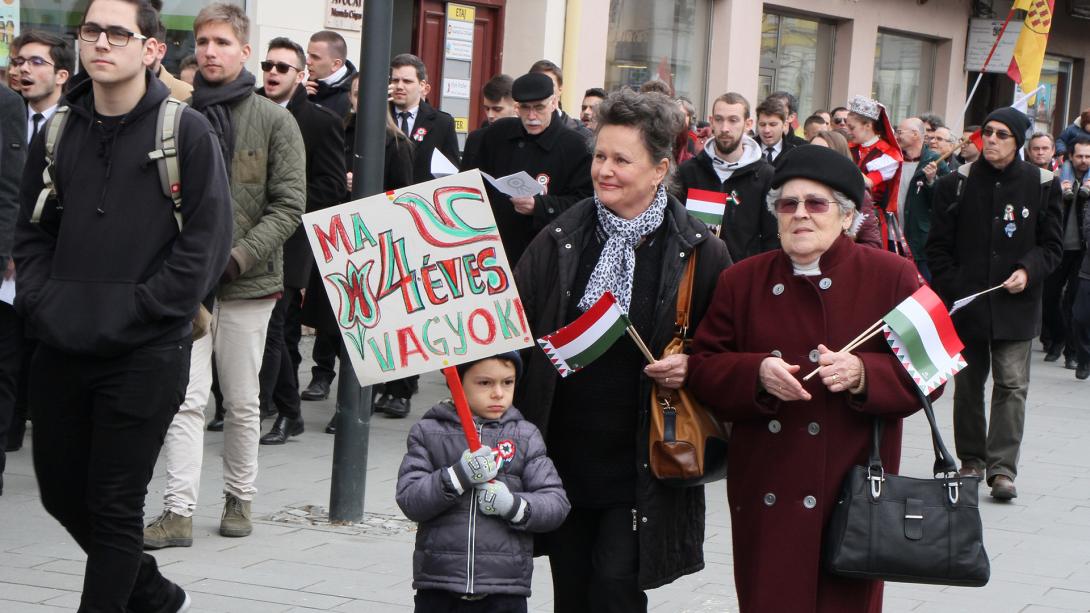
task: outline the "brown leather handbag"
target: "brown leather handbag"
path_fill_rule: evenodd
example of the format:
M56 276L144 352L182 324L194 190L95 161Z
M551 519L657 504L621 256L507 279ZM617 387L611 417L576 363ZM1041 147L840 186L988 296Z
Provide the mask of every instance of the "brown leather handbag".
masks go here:
M651 417L649 446L650 468L655 477L667 485L685 487L700 485L725 478L727 463L728 427L717 420L683 387L677 390L663 388L653 383L650 404ZM694 250L678 292L675 336L664 349L662 357L685 352L691 340L688 336L689 332L691 297L696 264L696 254Z

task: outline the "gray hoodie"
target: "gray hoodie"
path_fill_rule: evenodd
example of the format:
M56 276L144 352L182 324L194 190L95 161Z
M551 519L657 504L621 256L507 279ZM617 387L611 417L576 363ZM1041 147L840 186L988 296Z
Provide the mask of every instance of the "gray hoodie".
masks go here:
M551 531L560 526L570 510L570 505L552 461L547 457L544 440L539 430L511 406L498 421L475 420L482 444L514 454L504 462L497 478L528 504L518 523L478 512L474 488L462 493L452 482L446 469L458 461L467 445L455 408L448 400L432 408L410 430L407 447L398 475L396 501L406 516L419 524L413 561L414 589L436 589L461 594L508 594L529 596L533 566L533 540L530 533Z

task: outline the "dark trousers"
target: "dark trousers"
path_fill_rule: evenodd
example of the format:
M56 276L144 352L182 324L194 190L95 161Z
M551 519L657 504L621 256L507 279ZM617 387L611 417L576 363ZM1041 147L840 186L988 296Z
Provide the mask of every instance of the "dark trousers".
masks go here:
M312 358L314 362L312 369L312 379L332 382L336 375L335 363L340 348L341 340L339 331L334 328L332 332L319 329L316 329Z
M280 415L292 419L298 419L300 415L300 401L298 375L298 363L293 361L292 353L287 341L291 324L288 320L289 313L296 317L294 324L295 355L298 355L299 323L297 316L301 302L300 292L296 289L285 289L281 298L277 300L271 315L268 327L262 365L259 373L260 389L260 401L263 410L274 403ZM293 313L292 304L297 305Z
M548 537L549 556L554 592L554 612L561 613L638 613L647 611L647 598L638 583L639 554L637 533L632 529L633 520L632 509L627 506L603 509L573 508L562 526Z
M527 597L504 594L493 594L478 600L464 600L458 594L441 590L426 589L418 590L415 596L415 613L527 613Z
M1076 359L1078 343L1072 324L1072 312L1079 281L1078 274L1085 252L1069 250L1064 252L1060 263L1046 279L1043 290L1043 325L1048 331L1048 337L1053 345L1058 344L1064 346L1063 354L1065 358Z
M0 491L2 491L2 477L6 464L5 450L9 431L15 418L15 409L20 371L22 348L22 325L13 307L6 303L0 302Z
M153 557L143 553L143 511L146 492L165 433L184 396L188 379L189 341L144 347L119 357L74 356L40 344L31 360L30 398L35 418L33 433L33 460L44 508L63 525L87 555L80 613L114 613L160 611L174 595L174 586L159 573Z
M1031 341L974 341L966 341L962 355L968 365L955 375L954 410L954 431L957 455L964 466L986 469L988 483L997 475L1005 475L1013 479L1017 476L1017 465L1024 428L1026 401L1030 376ZM992 371L993 383L989 419L985 419L984 388L990 370Z
M1078 365L1083 366L1090 365L1090 279L1079 278L1076 292L1076 296L1072 311L1073 315L1072 319L1074 334L1077 345L1077 352L1076 356Z

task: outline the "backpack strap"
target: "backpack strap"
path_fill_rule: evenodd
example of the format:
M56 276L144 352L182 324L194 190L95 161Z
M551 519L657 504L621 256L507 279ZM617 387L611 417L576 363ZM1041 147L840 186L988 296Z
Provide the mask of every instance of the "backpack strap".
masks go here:
M181 210L182 198L181 177L177 142L185 103L168 96L161 104L158 113L155 149L147 154L148 159L156 162L162 190L165 196L172 200L174 215L180 233L183 226Z
M70 109L66 104L59 107L44 127L45 135L45 157L46 165L43 171L43 186L31 215L30 222L35 225L39 223L47 200L56 196L56 187L54 176L56 165L56 148L61 134L67 121Z

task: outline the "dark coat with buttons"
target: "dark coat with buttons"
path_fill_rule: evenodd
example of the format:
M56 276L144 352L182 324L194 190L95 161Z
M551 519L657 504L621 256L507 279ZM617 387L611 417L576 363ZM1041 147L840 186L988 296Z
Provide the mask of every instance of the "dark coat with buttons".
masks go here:
M1041 332L1043 283L1062 258L1062 216L1059 181L1049 172L1017 158L1001 171L982 159L936 181L927 254L935 291L949 304L959 298L1002 284L1017 268L1026 269L1029 283L1024 291L1016 294L999 290L978 298L952 316L958 334L965 342L993 340L1022 341L1033 339ZM1010 236L1005 230L1012 223Z
M733 424L727 482L733 537L735 582L742 612L788 611L795 613L881 611L882 583L833 577L821 568L822 537L843 480L853 465L867 464L874 416L883 418L882 459L887 472L899 470L902 418L921 408L911 380L879 334L853 352L863 360L867 387L862 394L830 393L818 376L802 384L813 397L810 401L783 402L763 391L758 376L761 361L773 355L800 367L799 380L816 367L818 343L838 350L920 287L912 260L856 244L842 236L820 257L820 276L795 276L789 257L781 249L751 257L722 272L711 304L695 335L687 385L706 406Z
M545 193L534 196L535 204L533 215L524 215L515 211L509 198L486 183L489 199L508 259L513 265L517 262L538 231L576 203L593 194L590 170L591 158L585 138L554 116L548 127L539 135L531 136L524 130L520 117L498 119L483 133L476 157L476 167L497 179L519 171L525 171L545 187Z
M632 414L637 423L637 483L636 502L639 522L639 585L650 590L702 569L705 511L703 487L679 488L664 486L654 478L648 467L649 405L633 406ZM569 301L580 299L571 292L585 244L594 237L597 225L594 199L585 199L564 213L536 237L513 272L534 338L548 334L571 322L566 317ZM698 257L693 286L691 324L696 327L707 309L720 272L731 264L725 244L709 235L706 225L686 213L684 206L670 196L665 214L666 240L652 334L644 339L653 354L660 355L673 334L678 288L689 258L695 251ZM516 391L516 404L527 419L539 427L546 436L559 375L543 351L535 347L525 361L527 369ZM641 374L641 397L650 399L651 380Z

